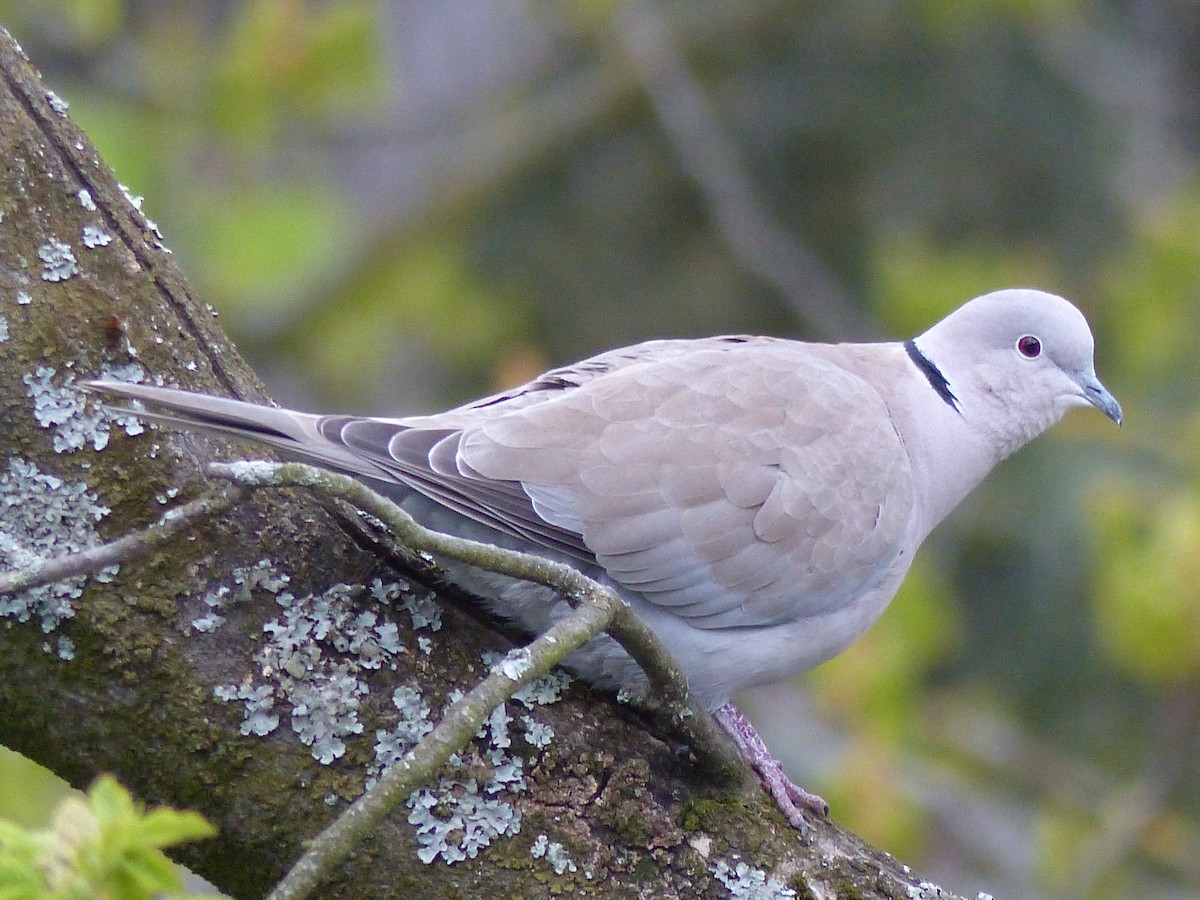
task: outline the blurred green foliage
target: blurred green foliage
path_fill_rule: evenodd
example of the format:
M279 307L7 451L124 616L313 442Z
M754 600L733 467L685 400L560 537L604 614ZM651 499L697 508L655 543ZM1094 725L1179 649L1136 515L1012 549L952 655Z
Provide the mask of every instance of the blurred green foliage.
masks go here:
M345 0L341 2L312 4L283 0L261 0L236 6L223 41L211 47L209 58L212 74L207 98L212 122L231 136L246 139L250 147L270 147L296 119L322 128L348 111L359 111L379 79L374 32L378 15L375 4Z
M53 773L4 747L0 747L0 783L6 788L0 792L0 818L21 825L31 827L44 825L50 812L58 802L66 796L69 790L65 782Z
M1035 254L1023 253L999 244L961 242L949 247L932 243L912 234L880 235L873 252L871 285L875 315L889 334L916 334L960 305L965 297L977 296L983 286L1033 286L1055 283L1063 278L1051 263L1040 261Z
M1130 487L1120 491L1106 492L1095 501L1095 538L1102 552L1097 564L1097 588L1095 598L1095 626L1103 649L1117 666L1153 689L1195 680L1200 673L1200 604L1195 602L1195 587L1200 581L1200 498L1194 490L1174 488L1156 491L1138 491Z
M871 629L853 648L816 670L808 680L818 709L834 721L841 721L853 735L846 765L841 766L837 782L824 795L834 809L854 809L856 825L901 859L917 858L929 849L924 845L930 834L921 809L897 789L904 757L910 746L921 741L921 705L932 678L954 659L960 628L954 586L925 558L919 556L880 626Z
M849 736L835 783L807 785L831 796L837 819L917 864L925 861L975 873L995 895L1112 897L1136 883L1145 897L1200 891L1200 597L1200 167L1198 163L1200 15L1186 4L1053 0L871 2L751 0L658 3L688 69L772 221L828 272L846 327L832 331L748 264L712 213L644 79L620 49L621 3L421 4L300 0L134 3L123 0L0 1L0 14L116 170L158 221L186 273L268 380L292 402L380 413L437 408L602 349L646 338L748 331L833 339L914 334L968 297L1011 284L1042 287L1074 298L1096 326L1098 371L1127 409L1123 431L1081 412L1002 467L929 542L896 602L861 643L805 680L817 709ZM958 797L1020 812L998 831L905 785L951 769ZM1142 818L1122 832L1132 791Z
M70 794L59 803L48 829L28 829L0 820L0 897L4 900L87 900L104 897L113 900L151 900L155 898L184 898L182 878L162 849L215 835L215 829L198 814L160 807L147 812L135 804L129 793L110 776L100 776L84 798Z

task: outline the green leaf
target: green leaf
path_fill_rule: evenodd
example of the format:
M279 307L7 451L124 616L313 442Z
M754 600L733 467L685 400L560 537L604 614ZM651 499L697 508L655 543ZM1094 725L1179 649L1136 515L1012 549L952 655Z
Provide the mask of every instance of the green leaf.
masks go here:
M161 852L140 850L128 853L110 878L118 896L150 900L156 893L178 891L182 889L182 880L175 867Z
M26 852L36 852L40 844L27 829L6 820L0 819L0 859L4 859L7 855Z
M217 834L217 829L199 814L191 811L179 811L166 807L160 807L148 812L137 825L137 832L141 844L146 847L163 848L190 841L212 837Z
M84 798L74 793L63 800L54 813L51 829L34 831L0 819L0 900L87 900L100 897L116 900L149 900L167 894L177 896L183 887L179 872L159 848L214 835L217 831L197 813L161 807L147 813L112 776L102 776L95 781Z
M88 795L92 810L101 823L111 822L134 815L135 809L131 795L109 774L98 777L89 790Z

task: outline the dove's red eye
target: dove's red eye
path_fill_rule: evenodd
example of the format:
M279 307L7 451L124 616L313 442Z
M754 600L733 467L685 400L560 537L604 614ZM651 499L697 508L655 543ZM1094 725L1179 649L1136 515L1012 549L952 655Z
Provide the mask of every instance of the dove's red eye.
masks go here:
M1041 355L1042 348L1040 340L1036 337L1031 335L1025 335L1017 340L1017 348L1022 355L1029 359L1034 359Z

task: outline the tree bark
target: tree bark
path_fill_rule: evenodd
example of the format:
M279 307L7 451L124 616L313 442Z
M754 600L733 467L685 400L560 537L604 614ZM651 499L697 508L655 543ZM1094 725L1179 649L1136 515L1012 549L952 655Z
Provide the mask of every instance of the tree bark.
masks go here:
M235 897L261 897L303 850L305 842L362 792L378 737L414 709L392 699L419 695L435 715L454 689L468 689L485 671L481 653L507 649L511 642L450 589L438 587L443 626L435 632L420 615L433 570L420 560L383 555L353 514L298 491L259 492L215 521L203 522L165 550L69 590L0 598L0 740L82 787L103 771L115 773L141 800L197 809L219 827L220 837L182 850L179 859ZM71 399L70 383L134 366L173 385L262 401L266 392L217 326L215 314L192 295L162 241L6 33L0 32L0 397L4 413L0 430L0 554L55 553L125 533L207 490L205 463L244 455L246 449L206 436L155 431L132 436ZM417 855L464 844L458 832L439 843L417 833L404 806L319 892L323 897L595 895L609 897L725 897L733 880L749 885L756 869L804 897L907 897L921 879L829 822L815 822L806 841L786 824L762 791L716 779L629 709L576 683L550 706L509 704L508 738L499 726L461 753L462 765L421 821L446 820L473 785L498 784L496 769L517 763L525 787L477 791L480 800L501 800L521 825L460 862ZM337 645L337 622L387 643L380 628L394 622L403 649L378 650L375 669L357 646ZM266 655L300 606L309 630L333 621L335 633L320 638L287 631L310 655ZM335 587L376 582L402 587L390 602ZM340 725L320 718L311 708L339 689ZM318 619L321 604L343 610L339 618ZM274 706L247 700L258 689Z

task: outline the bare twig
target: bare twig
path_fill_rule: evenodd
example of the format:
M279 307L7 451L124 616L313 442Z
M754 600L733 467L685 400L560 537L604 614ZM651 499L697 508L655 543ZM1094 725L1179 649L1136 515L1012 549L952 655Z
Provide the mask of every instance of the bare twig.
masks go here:
M129 533L113 541L81 551L46 559L0 574L0 595L15 593L77 576L93 574L109 566L147 556L187 526L231 507L246 495L246 489L236 484L230 484L165 512L156 522L138 531Z
M351 477L304 464L252 461L210 464L209 473L249 488L303 486L327 497L342 500L382 521L398 542L408 548L458 560L481 569L550 587L572 606L610 595L617 598L617 607L606 630L642 668L652 688L655 710L705 764L729 773L745 770L727 737L710 717L692 703L684 675L656 634L613 592L570 566L527 553L509 550L426 529L393 503Z
M497 706L510 698L517 689L546 673L572 651L603 632L624 604L612 591L591 592L571 614L555 624L525 648L510 653L506 660L494 666L490 675L448 708L440 723L327 828L311 842L308 849L272 891L267 900L297 900L310 896L333 869L379 826L383 819L415 790L432 779L454 753L467 744Z
M342 500L382 521L403 546L454 559L494 573L550 587L574 608L595 598L613 596L619 606L607 631L641 665L658 697L666 704L686 705L690 702L686 679L654 632L630 611L627 604L610 590L570 566L527 553L508 550L424 528L405 511L352 477L304 464L256 461L210 464L209 473L249 488L296 486L309 488L323 495Z

